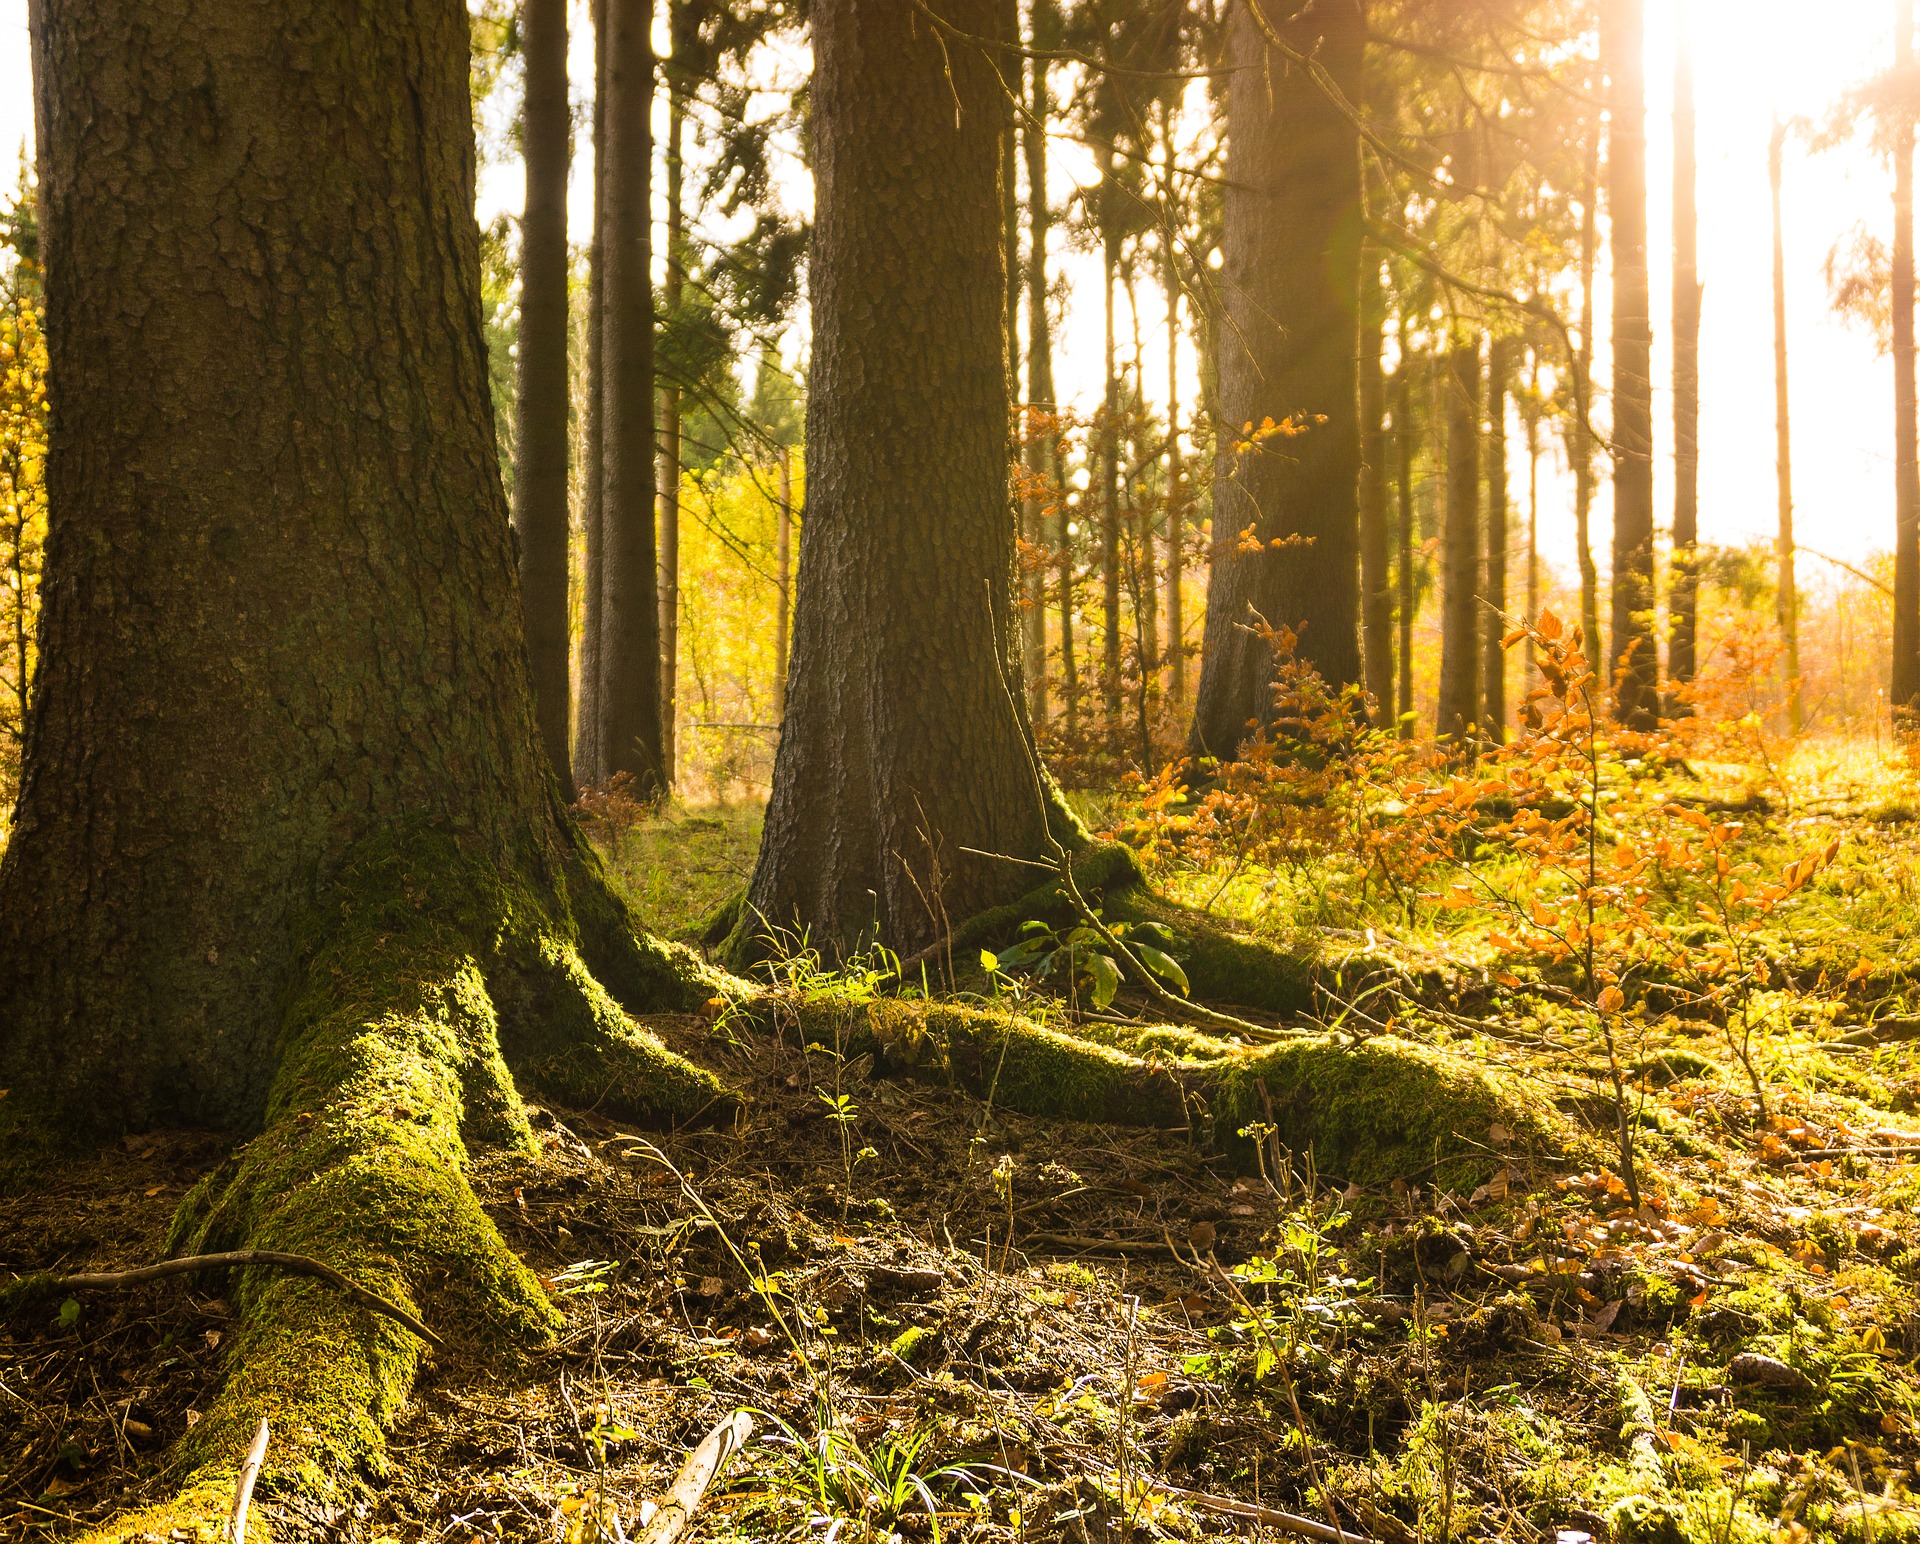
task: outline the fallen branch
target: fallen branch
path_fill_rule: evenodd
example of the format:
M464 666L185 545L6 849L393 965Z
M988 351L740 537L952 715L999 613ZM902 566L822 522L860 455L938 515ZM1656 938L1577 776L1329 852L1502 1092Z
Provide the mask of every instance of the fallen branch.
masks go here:
M1237 1517L1282 1531L1332 1544L1376 1544L1370 1537L1343 1530L1318 1520L1227 1497L1217 1496L1160 1483L1157 1488L1196 1507L1222 1515Z
M1823 1042L1822 1049L1869 1047L1920 1039L1920 1019L1886 1019Z
M269 1421L263 1417L246 1454L238 1480L229 1526L230 1544L244 1544L248 1512L254 1488L262 1468L270 1436Z
M1138 1252L1179 1254L1171 1244L1147 1240L1103 1239L1053 1232L1031 1232L1017 1237L1014 1248L1030 1244L1042 1244L1059 1248L1102 1253L1133 1253Z
M244 1250L175 1258L123 1271L84 1273L51 1280L48 1290L123 1289L172 1276L217 1269L266 1266L315 1277L341 1290L361 1306L398 1322L435 1350L444 1350L444 1342L414 1315L356 1283L335 1268L309 1256L278 1251Z
M690 1522L703 1497L729 1458L751 1438L755 1425L746 1411L737 1411L717 1424L685 1460L673 1483L635 1537L634 1544L674 1544Z

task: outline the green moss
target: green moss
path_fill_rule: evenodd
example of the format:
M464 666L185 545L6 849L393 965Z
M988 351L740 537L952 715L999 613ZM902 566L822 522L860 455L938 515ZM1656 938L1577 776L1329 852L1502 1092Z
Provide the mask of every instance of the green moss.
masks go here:
M1516 1153L1553 1144L1553 1110L1542 1095L1498 1070L1428 1047L1387 1037L1348 1045L1328 1037L1300 1037L1228 1063L1218 1074L1215 1120L1222 1143L1246 1149L1237 1132L1252 1123L1272 1123L1282 1144L1297 1155L1311 1153L1320 1172L1371 1185L1420 1175L1447 1186L1481 1178L1502 1160L1488 1146L1496 1123L1512 1133Z

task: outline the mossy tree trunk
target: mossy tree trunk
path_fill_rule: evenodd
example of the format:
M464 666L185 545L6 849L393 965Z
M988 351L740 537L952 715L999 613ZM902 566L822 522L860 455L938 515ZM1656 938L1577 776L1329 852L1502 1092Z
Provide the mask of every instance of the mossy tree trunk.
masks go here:
M889 0L824 0L813 8L816 217L811 260L813 360L808 407L808 517L802 529L790 690L761 850L732 950L747 959L783 929L833 956L877 938L906 953L933 941L955 922L1031 887L1032 872L1004 859L1042 856L1045 817L1070 828L1061 807L1039 791L1022 685L1014 513L1007 495L1008 426L1000 192L1001 76L976 38L992 36L1001 11L995 0L950 0L932 16Z
M1325 87L1357 97L1366 27L1359 0L1329 0L1283 20L1278 5L1265 8L1288 51L1270 45L1264 20L1238 5L1231 25L1230 148L1224 198L1220 395L1224 429L1215 503L1203 659L1190 741L1194 756L1232 759L1251 721L1271 716L1272 651L1251 629L1257 620L1299 631L1298 654L1336 686L1360 681L1359 487L1361 470L1356 339L1362 224L1360 165L1355 121ZM1299 433L1234 454L1242 426L1295 419ZM1260 550L1242 550L1241 534L1251 529Z
M29 730L19 817L0 880L0 1183L49 1150L157 1126L218 1127L248 1139L182 1210L178 1244L291 1249L327 1259L393 1299L431 1297L428 1317L478 1333L541 1336L554 1320L544 1295L480 1213L461 1173L468 1142L528 1143L510 1066L563 1098L608 1086L630 1112L686 1116L725 1097L716 1083L631 1026L606 987L634 1006L689 1007L723 984L685 953L639 939L567 819L539 737L485 367L464 6L441 0L368 8L189 0L161 17L131 0L43 6L35 25L53 418L43 686ZM275 1420L268 1485L321 1485L365 1459L412 1375L414 1343L307 1282L245 1279L235 1286L243 1321L225 1388L181 1454L187 1486L159 1532L218 1516L255 1420Z

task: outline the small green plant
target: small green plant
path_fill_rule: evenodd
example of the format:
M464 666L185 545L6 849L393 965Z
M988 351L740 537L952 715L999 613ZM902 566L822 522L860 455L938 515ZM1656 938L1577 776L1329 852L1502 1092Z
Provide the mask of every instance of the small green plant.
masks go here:
M1120 965L1107 951L1107 944L1093 927L1082 925L1060 930L1036 919L1022 925L1018 941L1003 951L981 950L981 963L994 977L1026 974L1041 980L1056 978L1063 982L1075 1006L1083 1000L1098 1011L1111 1005L1123 980ZM1127 946L1144 967L1184 997L1189 989L1187 975L1169 951L1175 943L1170 930L1160 923L1110 924L1108 931Z

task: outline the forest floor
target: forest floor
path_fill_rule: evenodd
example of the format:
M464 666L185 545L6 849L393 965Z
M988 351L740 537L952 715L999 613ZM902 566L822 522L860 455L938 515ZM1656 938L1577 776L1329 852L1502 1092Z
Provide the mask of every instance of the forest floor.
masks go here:
M1021 1115L937 1085L877 1079L865 1061L689 1017L654 1027L750 1096L735 1127L661 1135L560 1108L537 1112L538 1160L481 1160L475 1186L506 1238L550 1284L568 1322L560 1344L517 1365L477 1365L455 1347L430 1364L391 1439L387 1470L329 1514L271 1495L258 1506L288 1533L406 1544L631 1536L689 1448L731 1411L750 1410L758 1430L698 1513L696 1538L1069 1540L1289 1533L1282 1512L1393 1544L1462 1538L1724 1544L1772 1535L1895 1544L1920 1534L1920 1085L1920 790L1906 764L1859 747L1801 756L1786 796L1731 779L1688 785L1727 824L1735 864L1771 874L1811 847L1841 846L1749 936L1774 964L1743 1004L1744 1043L1724 1013L1640 1012L1609 1060L1593 1026L1519 962L1495 910L1382 901L1337 863L1184 863L1170 840L1148 854L1159 882L1281 942L1399 961L1396 992L1370 1001L1393 1035L1530 1082L1552 1101L1564 1140L1542 1147L1497 1126L1455 1135L1481 1158L1473 1180L1444 1188L1426 1171L1363 1187L1269 1141L1259 1173L1244 1173L1186 1132L1088 1126ZM164 1454L217 1385L230 1312L222 1297L173 1281L0 1322L0 1537L66 1537L164 1488ZM174 1205L220 1151L211 1138L143 1136L0 1206L0 1271L102 1268L156 1258ZM687 931L744 879L758 834L755 810L678 813L621 833L608 856L656 926ZM1067 1018L1041 987L978 973L951 986ZM1640 1204L1630 1204L1615 1150L1624 1091Z

